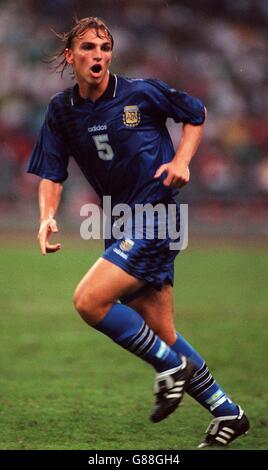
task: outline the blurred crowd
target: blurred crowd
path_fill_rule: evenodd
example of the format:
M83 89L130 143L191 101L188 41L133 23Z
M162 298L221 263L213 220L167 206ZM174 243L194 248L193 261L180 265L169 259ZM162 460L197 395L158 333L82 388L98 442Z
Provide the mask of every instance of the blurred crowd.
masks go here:
M39 0L1 1L0 28L1 68L0 83L0 203L2 207L6 204L35 200L38 178L25 174L26 163L41 125L49 98L58 91L73 84L68 70L62 80L44 60L60 46L51 29L60 32L70 30L73 16L100 16L109 24L115 40L113 71L131 77L158 77L173 86L201 98L208 109L208 119L204 138L198 153L192 164L192 182L185 193L186 201L197 206L209 204L219 206L238 205L245 204L253 209L265 207L268 195L268 121L267 46L268 2L264 0L223 0L219 2L208 0L193 1L133 0L101 1ZM83 201L90 193L80 178L78 169L74 166L71 178L67 185L67 201ZM180 131L171 120L168 124L175 146L178 142Z

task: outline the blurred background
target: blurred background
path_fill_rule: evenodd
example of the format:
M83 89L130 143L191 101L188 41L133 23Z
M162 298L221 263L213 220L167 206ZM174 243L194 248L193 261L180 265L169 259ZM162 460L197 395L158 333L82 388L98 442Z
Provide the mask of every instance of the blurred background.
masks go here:
M191 183L182 191L182 201L190 203L190 221L192 233L266 236L268 227L268 117L267 46L268 4L266 0L222 0L215 5L215 0L115 0L82 1L66 0L36 0L1 1L0 21L1 72L0 77L0 227L5 231L13 228L28 229L38 222L32 215L38 216L36 195L38 178L26 173L26 163L42 123L47 104L52 95L74 83L68 71L62 79L43 61L58 49L59 43L51 29L60 32L70 30L73 16L100 16L109 24L115 40L114 58L111 71L131 77L157 77L176 87L202 99L207 107L209 116L203 141L191 166L192 176ZM71 229L78 231L79 211L82 204L91 200L93 194L74 163L66 187L61 213L67 213L69 222L63 221ZM180 129L171 120L168 124L175 146L179 141Z

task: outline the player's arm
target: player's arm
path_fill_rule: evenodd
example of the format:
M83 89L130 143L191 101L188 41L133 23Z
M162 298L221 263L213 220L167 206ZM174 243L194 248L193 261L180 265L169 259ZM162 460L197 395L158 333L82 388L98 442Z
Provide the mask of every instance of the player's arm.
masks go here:
M155 173L155 178L159 178L166 171L166 176L162 183L166 186L174 188L179 188L185 185L189 182L190 178L189 164L196 152L200 143L203 131L204 123L200 125L193 125L189 123L185 123L183 127L181 139L173 160L169 163L161 165Z
M51 244L49 243L49 239L52 233L58 232L57 224L55 218L54 218L60 202L62 190L63 188L61 183L56 182L46 179L42 179L39 185L39 192L38 194L39 198L40 220L40 224L38 236L38 239L41 251L44 256L47 253L53 253L57 251L61 248L61 243Z

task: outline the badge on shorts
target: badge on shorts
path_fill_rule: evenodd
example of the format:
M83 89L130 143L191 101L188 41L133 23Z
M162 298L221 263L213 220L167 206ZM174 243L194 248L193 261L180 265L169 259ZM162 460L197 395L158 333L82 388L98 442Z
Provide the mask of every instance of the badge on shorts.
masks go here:
M140 114L139 107L135 105L131 106L125 106L124 108L123 121L125 125L129 127L133 127L137 126L140 122Z
M121 250L126 251L126 252L131 250L130 249L134 246L134 242L130 239L126 239L122 241L119 246Z

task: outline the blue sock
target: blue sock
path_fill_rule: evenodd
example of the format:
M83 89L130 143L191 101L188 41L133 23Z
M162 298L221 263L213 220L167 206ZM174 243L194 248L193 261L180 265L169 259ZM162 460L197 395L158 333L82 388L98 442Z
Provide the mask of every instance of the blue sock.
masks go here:
M234 416L238 414L238 406L233 402L229 398L216 382L210 372L204 360L184 338L184 337L177 333L177 341L170 347L179 354L187 357L196 366L197 370L188 387L187 392L189 394L216 417L223 416Z
M111 308L101 322L93 327L111 338L115 342L134 354L149 363L155 368L157 372L161 372L181 366L180 356L175 352L151 330L138 313L129 307L123 304L115 303Z

